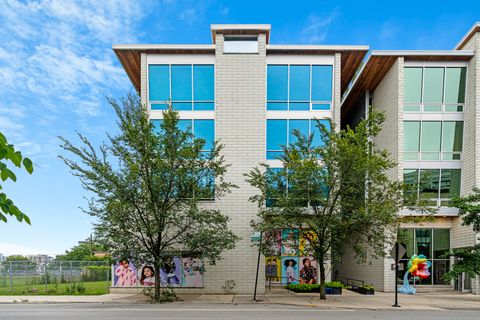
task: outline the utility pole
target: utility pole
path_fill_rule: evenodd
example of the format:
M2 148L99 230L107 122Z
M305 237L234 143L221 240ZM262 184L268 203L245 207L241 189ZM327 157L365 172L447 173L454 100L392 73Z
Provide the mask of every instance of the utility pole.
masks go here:
M397 277L398 273L399 255L399 247L398 238L397 241L395 243L395 279L394 283L395 289L395 301L394 305L391 306L393 307L400 307L400 305L398 303L398 292Z
M259 268L261 255L261 249L263 234L263 232L261 232L260 235L260 239L258 248L258 252L257 265L255 283L253 300L254 302L258 302L256 298L258 281L259 272Z

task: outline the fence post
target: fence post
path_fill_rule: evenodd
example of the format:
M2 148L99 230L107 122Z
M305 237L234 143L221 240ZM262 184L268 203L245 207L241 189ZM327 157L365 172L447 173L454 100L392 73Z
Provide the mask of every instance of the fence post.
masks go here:
M45 293L47 293L48 289L48 281L47 268L47 264L44 264L44 268L45 284Z
M29 264L25 263L25 275L27 288L29 291L30 287L30 283L28 282L30 282L28 276L29 275L28 270L28 265Z
M10 293L12 293L13 287L13 278L12 271L13 273L12 267L12 263L14 262L10 261L10 268L9 272L10 278Z
M70 294L72 294L72 288L73 274L72 265L72 261L70 261L70 277L69 281L70 285Z

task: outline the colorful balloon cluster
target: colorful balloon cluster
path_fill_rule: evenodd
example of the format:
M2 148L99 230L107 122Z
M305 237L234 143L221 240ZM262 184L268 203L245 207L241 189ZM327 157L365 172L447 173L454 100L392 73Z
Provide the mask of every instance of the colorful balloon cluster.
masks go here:
M425 279L431 276L430 275L429 269L431 266L431 262L426 260L428 259L423 255L421 254L419 255L413 255L408 263L409 272L415 277L418 277L422 279Z

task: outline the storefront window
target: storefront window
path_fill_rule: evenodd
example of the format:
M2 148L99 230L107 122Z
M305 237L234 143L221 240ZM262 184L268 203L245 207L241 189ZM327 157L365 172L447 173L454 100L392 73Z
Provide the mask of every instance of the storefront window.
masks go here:
M397 279L403 279L404 274L408 269L408 261L413 254L419 255L422 254L432 263L430 270L431 277L424 279L415 279L410 276L408 281L412 284L421 285L443 285L448 284L443 279L443 275L449 270L449 260L443 256L450 248L450 229L412 228L402 229L399 234L403 246L407 249L407 253L400 259L400 270L397 275Z

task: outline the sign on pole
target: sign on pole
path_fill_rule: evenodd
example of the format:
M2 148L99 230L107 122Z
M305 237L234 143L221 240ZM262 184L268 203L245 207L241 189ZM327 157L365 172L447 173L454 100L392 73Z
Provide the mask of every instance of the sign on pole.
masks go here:
M391 249L389 253L391 257L395 260L396 263L398 263L401 258L406 253L406 249L405 248L402 244L398 243L398 245L397 245L394 245ZM398 246L398 254L397 256L396 250L397 246Z

